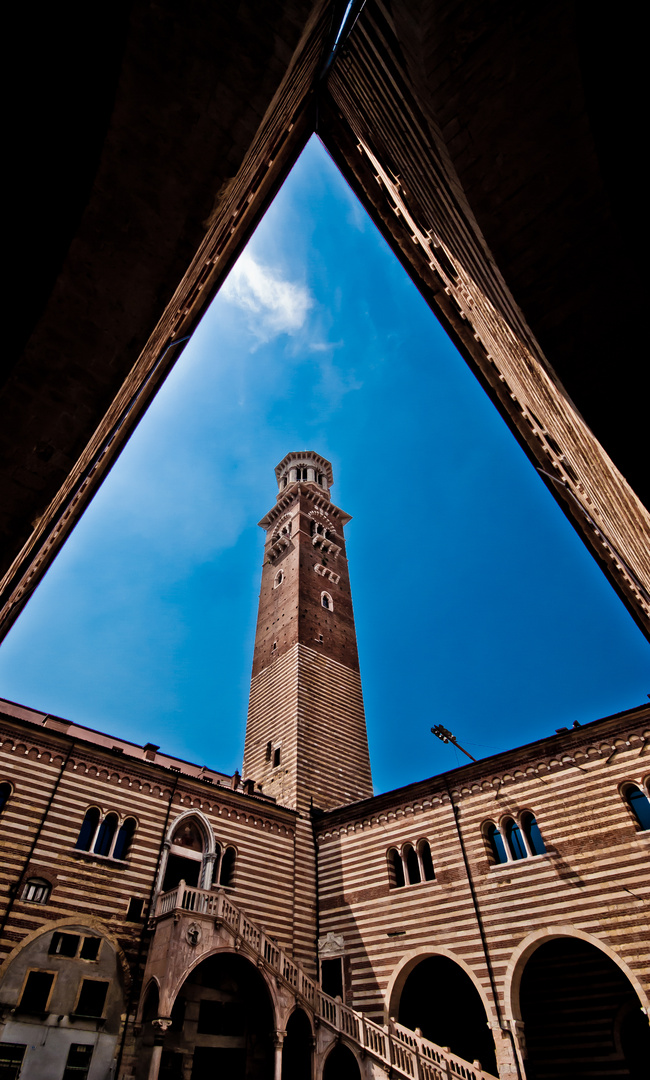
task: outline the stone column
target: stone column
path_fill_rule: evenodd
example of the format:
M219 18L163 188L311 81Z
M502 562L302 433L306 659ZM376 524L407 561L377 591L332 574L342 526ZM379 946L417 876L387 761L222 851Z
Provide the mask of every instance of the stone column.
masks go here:
M203 862L201 875L200 886L203 889L209 889L213 883L213 874L216 857L216 853L206 853L203 857Z
M154 1046L152 1052L147 1080L158 1080L162 1054L165 1033L171 1024L171 1019L164 1018L160 1018L152 1021L155 1031L155 1037Z
M286 1036L286 1031L276 1030L273 1035L274 1055L274 1080L282 1080L282 1063L283 1043Z

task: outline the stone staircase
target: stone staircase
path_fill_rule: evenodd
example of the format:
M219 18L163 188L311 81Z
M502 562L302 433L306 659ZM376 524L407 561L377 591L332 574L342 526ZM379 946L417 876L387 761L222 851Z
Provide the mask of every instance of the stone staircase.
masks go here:
M153 920L177 913L209 917L228 930L239 948L248 949L258 963L263 963L295 993L300 1001L321 1023L346 1039L380 1064L388 1075L405 1080L496 1080L493 1075L481 1069L479 1063L471 1064L394 1021L382 1026L326 994L266 933L232 902L223 890L210 891L188 886L182 880L177 887L159 895Z

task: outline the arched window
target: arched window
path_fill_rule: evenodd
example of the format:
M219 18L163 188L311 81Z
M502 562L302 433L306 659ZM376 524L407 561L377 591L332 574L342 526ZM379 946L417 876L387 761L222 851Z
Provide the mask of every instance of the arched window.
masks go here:
M491 854L495 863L500 864L507 862L507 854L501 833L493 822L489 822L485 827L484 832L490 848Z
M127 818L120 827L113 851L113 858L123 860L127 857L134 834L136 826L136 822L134 818Z
M333 610L333 605L332 598L329 593L323 592L321 595L321 602L322 606L328 610Z
M76 848L83 851L89 851L97 830L101 814L100 810L96 807L92 807L87 810L76 844Z
M521 824L531 855L540 855L546 853L546 848L534 815L530 812L525 812L521 817Z
M404 869L401 856L399 852L396 848L390 848L387 854L389 867L389 881L392 887L399 888L404 887L405 883Z
M421 879L420 867L416 851L410 844L404 847L403 852L404 859L406 866L408 878L408 883L412 885L420 883Z
M101 824L93 850L95 854L102 856L107 856L110 854L113 841L118 823L118 817L116 813L108 813Z
M623 795L641 830L646 830L650 829L650 801L644 791L635 785L629 784L623 790Z
M505 831L506 841L510 850L511 855L514 860L519 860L526 857L527 853L519 825L514 819L507 819L505 823Z
M0 813L1 813L9 798L12 792L12 787L8 782L0 783Z
M51 885L47 880L39 878L29 878L23 887L22 896L23 901L38 904L44 904L48 901L51 891Z
M227 847L222 857L219 878L219 884L223 887L227 887L232 886L234 875L236 852L233 847Z
M421 840L418 844L418 852L422 869L423 876L425 881L430 881L435 880L435 873L429 844L427 840Z
M274 588L279 587L282 583L284 579L284 574L282 570L280 570L275 574L274 584Z
M171 826L165 843L166 853L161 866L161 887L163 892L174 889L182 879L188 886L207 889L217 880L214 839L209 823L200 815L184 815Z

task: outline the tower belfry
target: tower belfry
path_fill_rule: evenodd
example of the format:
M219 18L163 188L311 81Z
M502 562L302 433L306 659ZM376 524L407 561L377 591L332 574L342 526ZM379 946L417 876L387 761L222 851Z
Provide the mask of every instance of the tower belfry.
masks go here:
M266 534L244 759L244 774L282 804L305 811L312 801L317 808L328 809L372 796L372 784L349 578L343 529L351 517L332 503L330 493L333 480L331 463L312 451L288 453L275 469L279 490L274 508L259 522Z

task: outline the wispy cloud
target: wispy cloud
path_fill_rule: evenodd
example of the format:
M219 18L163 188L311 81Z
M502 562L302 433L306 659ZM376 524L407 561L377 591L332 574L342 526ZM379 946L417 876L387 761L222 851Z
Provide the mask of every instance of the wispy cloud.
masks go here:
M266 342L281 334L295 334L304 326L308 311L313 307L314 301L308 289L303 285L284 279L276 269L257 262L248 251L244 251L231 273L222 291L222 297L248 313L248 328L260 342Z
M339 341L337 342L314 342L309 344L309 350L313 352L330 352L335 349L343 348L343 341Z

